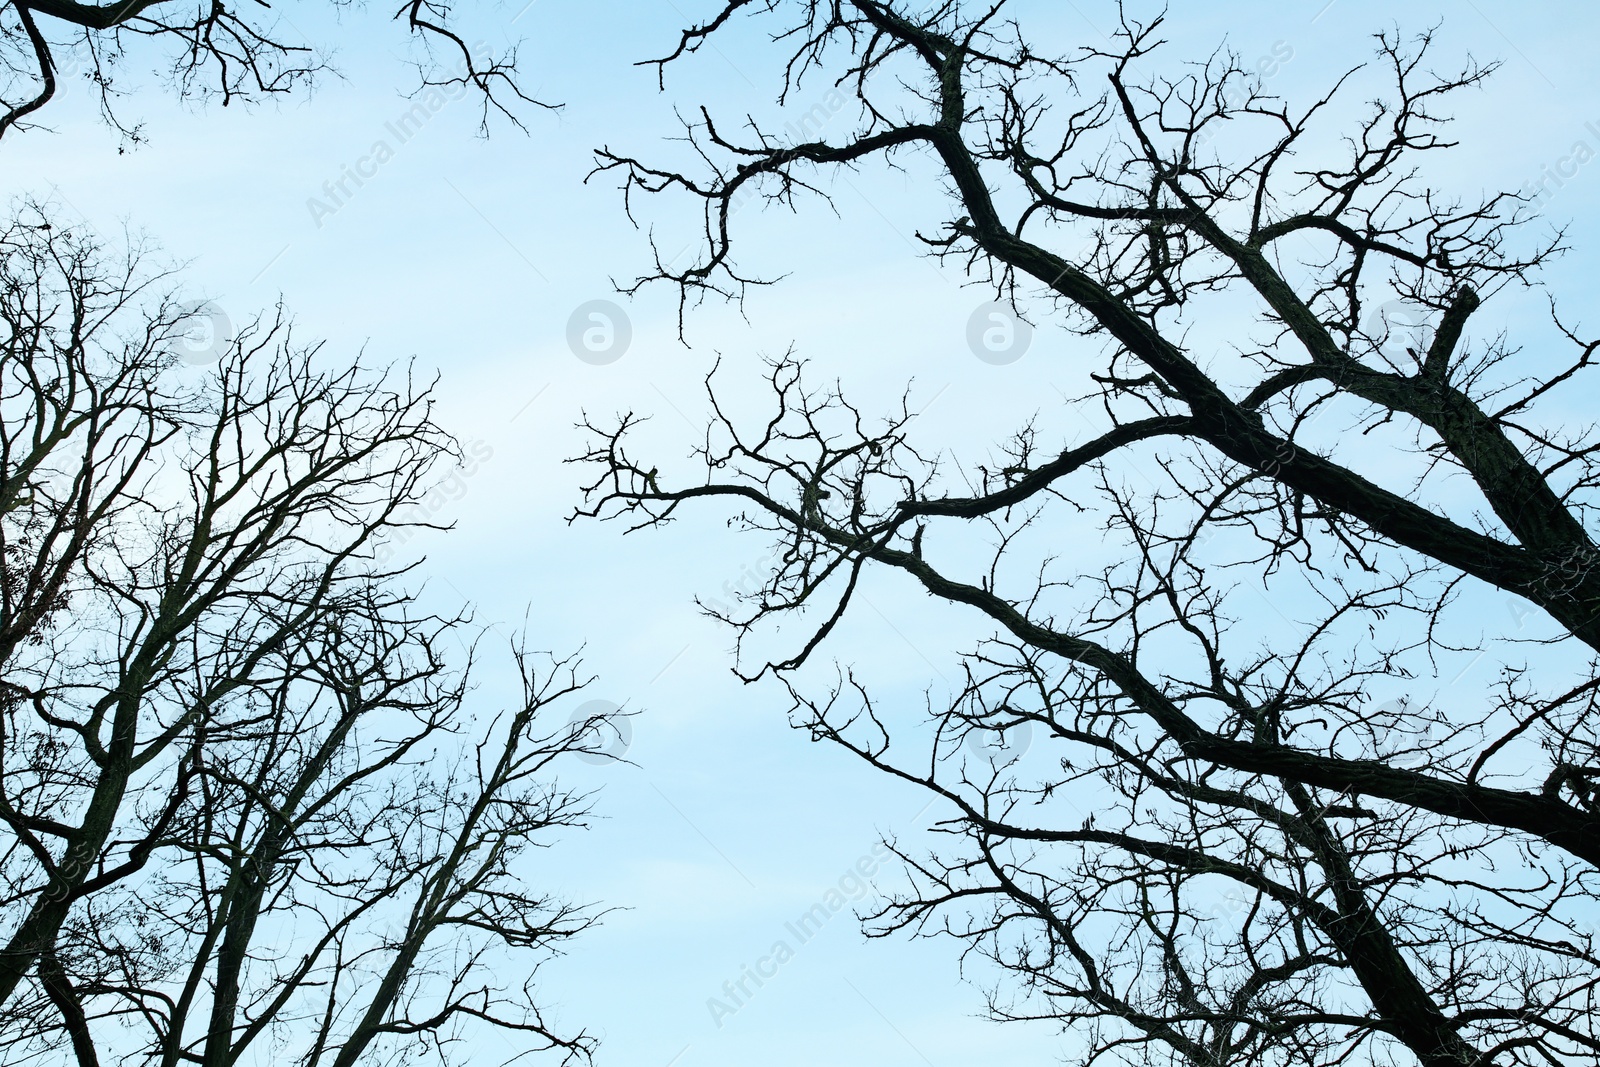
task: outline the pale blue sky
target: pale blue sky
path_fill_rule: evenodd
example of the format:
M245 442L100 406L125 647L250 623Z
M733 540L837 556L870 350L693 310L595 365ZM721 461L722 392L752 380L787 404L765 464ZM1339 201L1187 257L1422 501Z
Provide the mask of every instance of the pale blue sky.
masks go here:
M986 293L916 257L907 236L947 218L938 190L872 168L836 186L838 216L740 213L748 264L792 276L737 310L710 303L690 313L687 348L675 338L674 295L661 287L627 302L611 288L647 267L645 235L629 226L610 178L581 184L599 144L649 156L676 132L671 109L706 102L728 116L768 109L777 83L754 34L742 29L672 73L664 96L638 61L670 50L682 25L714 7L705 0L635 3L521 0L468 12L469 35L501 44L522 37L527 87L564 110L524 112L526 135L501 123L482 141L470 102L445 105L333 214L319 219L309 205L407 109L401 35L376 11L347 13L335 27L319 3L281 9L298 32L343 42L335 61L348 77L284 107L193 109L149 91L122 102L125 117L144 121L149 144L123 155L80 87L69 88L46 114L53 130L9 138L0 159L4 190L50 198L110 238L128 223L192 264L187 280L237 321L282 297L306 335L380 362L410 358L440 371L445 424L490 452L442 514L459 528L422 544L433 595L478 603L484 623L527 624L534 642L565 651L584 644L597 696L638 709L631 765L579 770L603 790L597 827L534 859L530 878L620 910L544 973L558 1022L601 1035L600 1064L632 1067L845 1064L897 1067L1051 1063L1063 1046L1048 1026L991 1025L949 942L864 941L848 913L837 914L735 1015L717 1024L706 1007L889 832L910 839L935 816L921 798L787 729L777 687L740 685L728 672L731 634L694 613L693 596L717 596L762 560L764 542L730 533L710 508L667 530L622 539L616 525L566 524L580 473L560 461L577 450L579 412L649 411L662 447L681 452L705 410L698 380L720 352L734 391L756 386L756 355L794 347L869 409L890 402L910 378L929 405L918 432L974 458L1074 379L1073 342L1045 324L1020 362L991 367L967 351L964 324ZM1487 91L1458 98L1460 148L1444 176L1463 190L1522 187L1600 125L1595 10L1572 3L1175 0L1168 58L1203 58L1224 36L1243 57L1293 49L1271 88L1299 100L1368 55L1371 34L1395 23L1412 32L1440 22L1439 60L1503 58L1505 66ZM893 581L876 578L828 654L865 659L883 695L911 706L982 628ZM1600 239L1600 166L1581 170L1545 209L1570 223L1571 254L1553 275L1557 290L1588 298ZM602 297L626 304L634 336L623 358L602 367L576 360L564 340L572 309ZM1059 44L1088 43L1110 24L1110 3L1017 3L1023 25ZM665 230L684 220L645 205ZM482 688L488 703L501 683L491 671Z

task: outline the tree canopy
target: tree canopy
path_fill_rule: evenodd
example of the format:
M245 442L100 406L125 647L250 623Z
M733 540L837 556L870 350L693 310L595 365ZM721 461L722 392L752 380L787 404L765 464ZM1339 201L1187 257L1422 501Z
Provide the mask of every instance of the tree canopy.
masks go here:
M478 709L469 684L479 647L468 617L424 610L385 542L433 522L429 497L462 456L433 416L430 388L405 371L334 365L278 311L198 347L181 338L196 316L143 249L122 258L36 208L22 210L0 233L0 728L0 1063L72 1054L77 1063L228 1064L269 1053L275 1063L345 1067L412 1047L444 1053L475 1025L515 1030L525 1047L583 1059L593 1044L584 1031L560 1032L543 1021L537 968L599 914L530 886L521 856L584 824L589 798L560 784L554 770L570 753L593 753L604 724L591 718L563 719L563 702L588 684L575 661L511 647L522 695L505 709Z
M1600 344L1554 313L1541 335L1474 330L1486 304L1538 284L1561 240L1537 233L1525 191L1461 201L1429 184L1447 160L1446 102L1494 74L1482 64L1439 73L1432 38L1379 34L1375 57L1303 104L1276 99L1253 67L1225 49L1185 66L1163 50L1162 21L1125 14L1112 42L1052 55L995 5L733 1L685 32L661 69L689 60L744 14L763 20L788 55L769 71L780 102L809 78L850 94L855 128L833 140L702 109L685 129L704 165L690 172L606 148L596 173L617 176L636 213L647 194L687 201L703 222L702 254L639 279L678 286L685 310L707 293L736 298L765 280L741 271L735 206L756 199L805 214L841 169L915 167L948 190L943 214L918 225L925 252L993 292L1014 322L1059 326L1047 358L1088 363L1085 393L1023 413L997 459L955 456L917 433L914 398L881 416L810 380L793 356L769 362L769 410L740 416L708 378L711 421L691 468L635 448L636 414L595 422L584 516L655 527L719 503L777 548L764 584L723 616L741 639L797 615L808 633L789 654L737 665L746 680L776 676L792 696L794 725L939 798L946 815L933 845L895 841L910 887L868 921L871 931L950 936L1009 975L989 1001L998 1020L1051 1019L1066 1027L1085 1061L1296 1064L1415 1062L1433 1067L1592 1063L1600 964L1594 908L1600 852L1600 763L1594 701L1600 622L1594 427L1569 421ZM919 724L877 700L846 649L831 686L802 671L850 610L868 569L897 571L953 610L975 612L995 628ZM1103 530L1103 552L1066 531ZM1372 100L1352 124L1346 95Z
M98 4L64 0L8 0L0 9L0 136L26 127L57 94L65 77L83 79L98 95L104 119L132 142L141 139L139 123L123 123L116 105L128 79L143 76L129 67L149 64L180 98L247 104L306 91L321 77L333 72L330 41L307 40L288 18L266 4L153 0ZM392 15L423 53L416 91L473 91L479 96L485 130L491 111L520 126L516 105L556 106L530 98L518 86L515 47L496 54L485 42L467 37L452 6L431 0L407 0ZM332 0L326 9L336 13L355 9L347 0Z

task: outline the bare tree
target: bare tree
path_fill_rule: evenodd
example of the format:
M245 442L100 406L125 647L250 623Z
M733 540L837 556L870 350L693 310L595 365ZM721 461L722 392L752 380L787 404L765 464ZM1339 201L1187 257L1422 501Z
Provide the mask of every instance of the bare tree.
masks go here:
M951 458L913 433L911 400L881 420L805 380L792 357L770 364L772 411L740 418L707 379L714 416L691 473L633 454L634 416L592 427L597 474L577 515L621 518L636 528L671 521L686 502L723 497L779 547L765 585L723 617L739 631L742 676L784 680L798 726L943 799L950 814L932 848L896 843L910 886L869 919L869 931L949 935L1012 978L992 984L996 1018L1056 1020L1080 1041L1085 1061L1245 1064L1421 1063L1433 1067L1593 1063L1600 1048L1600 943L1595 926L1600 853L1595 651L1600 648L1600 573L1592 527L1598 469L1593 427L1562 425L1600 344L1559 321L1528 343L1470 328L1485 301L1533 284L1560 240L1524 237L1528 194L1461 203L1421 183L1423 166L1445 149L1443 98L1481 84L1493 68L1432 73L1428 40L1379 35L1376 56L1303 109L1266 94L1257 71L1224 49L1181 69L1159 62L1161 23L1123 16L1114 44L1048 55L995 5L735 1L684 35L661 69L692 55L743 12L767 20L783 51L780 103L810 78L852 95L858 117L848 137L791 141L751 121L736 135L704 109L687 130L707 169L688 173L602 150L598 172L620 175L626 192L683 195L705 208L703 255L640 280L676 283L685 302L760 282L738 270L732 209L752 197L803 211L833 168L926 167L950 194L946 217L921 227L928 253L1085 339L1070 351L1090 364L1080 398L1026 417L998 457ZM891 569L996 627L921 726L875 698L852 664L820 690L798 673L844 616L868 567ZM801 648L745 667L745 639L792 614L809 621ZM1342 127L1332 117L1353 92L1377 101Z
M290 23L279 18L267 4L151 0L98 4L66 0L7 0L0 8L0 133L22 128L55 97L65 77L82 79L96 92L105 121L131 142L141 140L139 124L123 124L112 105L126 90L129 63L154 62L180 97L249 103L304 90L330 69L324 44L306 41ZM450 5L432 0L405 0L393 13L426 55L420 64L416 94L476 92L482 109L480 123L485 130L492 111L521 126L513 107L518 103L548 108L556 106L529 97L518 87L516 48L496 56L482 41L468 41ZM336 0L335 9L350 6Z
M475 712L467 699L473 649L464 618L430 614L401 586L407 572L378 565L380 540L429 521L423 497L457 457L454 443L433 420L428 389L399 374L324 368L316 346L297 343L281 313L242 328L213 366L183 368L171 351L187 314L139 249L123 262L29 208L0 237L0 696L0 901L0 1062L21 1063L68 1047L78 1063L231 1064L270 1054L273 1062L346 1067L415 1049L449 1062L452 1045L477 1023L518 1031L523 1049L586 1059L592 1041L545 1025L534 980L539 964L597 918L595 911L543 896L525 882L522 855L584 821L588 798L559 786L551 764L592 742L597 724L553 719L547 710L586 685L574 662L514 650L524 685L521 700L498 716Z

